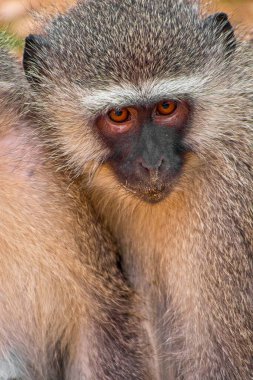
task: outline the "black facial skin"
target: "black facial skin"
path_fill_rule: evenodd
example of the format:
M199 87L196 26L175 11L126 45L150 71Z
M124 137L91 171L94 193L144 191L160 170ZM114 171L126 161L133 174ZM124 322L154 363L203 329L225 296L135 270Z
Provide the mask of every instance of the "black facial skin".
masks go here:
M108 139L107 141L113 153L109 161L115 172L126 188L146 201L153 203L159 202L166 197L171 190L182 168L184 151L181 144L183 132L176 127L156 125L153 121L145 123L142 127L128 133L117 136L117 139Z

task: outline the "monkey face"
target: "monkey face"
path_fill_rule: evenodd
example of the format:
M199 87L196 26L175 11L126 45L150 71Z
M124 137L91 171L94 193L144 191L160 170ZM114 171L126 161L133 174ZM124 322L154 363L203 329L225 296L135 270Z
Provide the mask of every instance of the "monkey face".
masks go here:
M187 124L189 113L189 107L185 101L164 100L159 103L147 106L117 108L109 111L107 115L98 118L97 123L98 130L111 152L108 160L118 178L126 189L147 201L152 202L157 202L161 200L168 194L179 175L184 159L184 149L182 145L182 139Z
M230 128L234 119L227 101L239 90L231 88L230 76L236 75L238 66L234 58L236 42L232 27L224 13L202 18L191 1L154 0L142 0L120 1L109 0L104 2L94 1L81 1L64 16L60 16L47 26L42 36L29 36L26 40L23 64L34 95L34 110L36 114L36 121L41 127L36 129L47 145L49 153L60 162L60 168L67 168L76 177L88 174L90 179L102 162L110 164L120 186L149 201L159 201L169 193L180 175L179 188L183 183L189 166L189 176L197 172L188 165L194 154L203 163L210 163L210 157L215 157L221 150L227 128L225 124ZM228 113L221 106L221 96L226 98ZM193 153L190 160L185 147ZM183 167L184 176L180 174ZM189 100L190 108L185 100Z

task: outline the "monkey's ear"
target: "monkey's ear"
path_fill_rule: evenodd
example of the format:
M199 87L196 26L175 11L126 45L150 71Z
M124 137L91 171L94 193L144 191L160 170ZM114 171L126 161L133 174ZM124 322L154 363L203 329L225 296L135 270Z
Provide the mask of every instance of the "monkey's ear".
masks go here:
M25 41L25 45L23 59L23 66L28 80L33 83L40 83L40 76L45 72L46 68L45 62L43 62L42 57L42 52L48 50L48 44L46 39L40 36L33 35L29 35Z
M236 40L233 28L230 22L229 22L227 14L221 12L211 15L204 20L204 27L206 27L212 29L215 33L215 37L224 41L225 45L226 52L230 55L234 50L236 46Z

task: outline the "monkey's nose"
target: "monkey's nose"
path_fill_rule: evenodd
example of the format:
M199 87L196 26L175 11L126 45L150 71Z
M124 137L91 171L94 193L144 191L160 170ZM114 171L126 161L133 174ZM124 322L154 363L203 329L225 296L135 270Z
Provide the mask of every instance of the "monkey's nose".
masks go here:
M161 158L156 161L157 162L152 163L148 163L143 159L139 160L139 171L141 175L141 177L144 177L145 179L149 179L153 182L157 181L162 173L163 169L163 168L165 165L165 159L163 158Z

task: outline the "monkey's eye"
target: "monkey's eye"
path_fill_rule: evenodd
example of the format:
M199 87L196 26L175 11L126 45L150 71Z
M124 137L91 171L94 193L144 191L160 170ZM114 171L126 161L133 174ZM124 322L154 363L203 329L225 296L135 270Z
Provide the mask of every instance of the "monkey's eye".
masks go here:
M133 107L129 107L125 108L117 108L113 109L106 114L108 115L103 115L98 118L96 123L102 133L106 136L110 136L112 137L117 135L122 134L134 129L138 124L138 110Z
M174 113L177 108L177 102L172 100L166 100L157 104L156 109L156 111L157 115L166 116L168 116Z
M121 109L114 109L109 112L108 115L111 120L116 123L123 123L129 120L130 113L128 109L127 108L123 108Z

